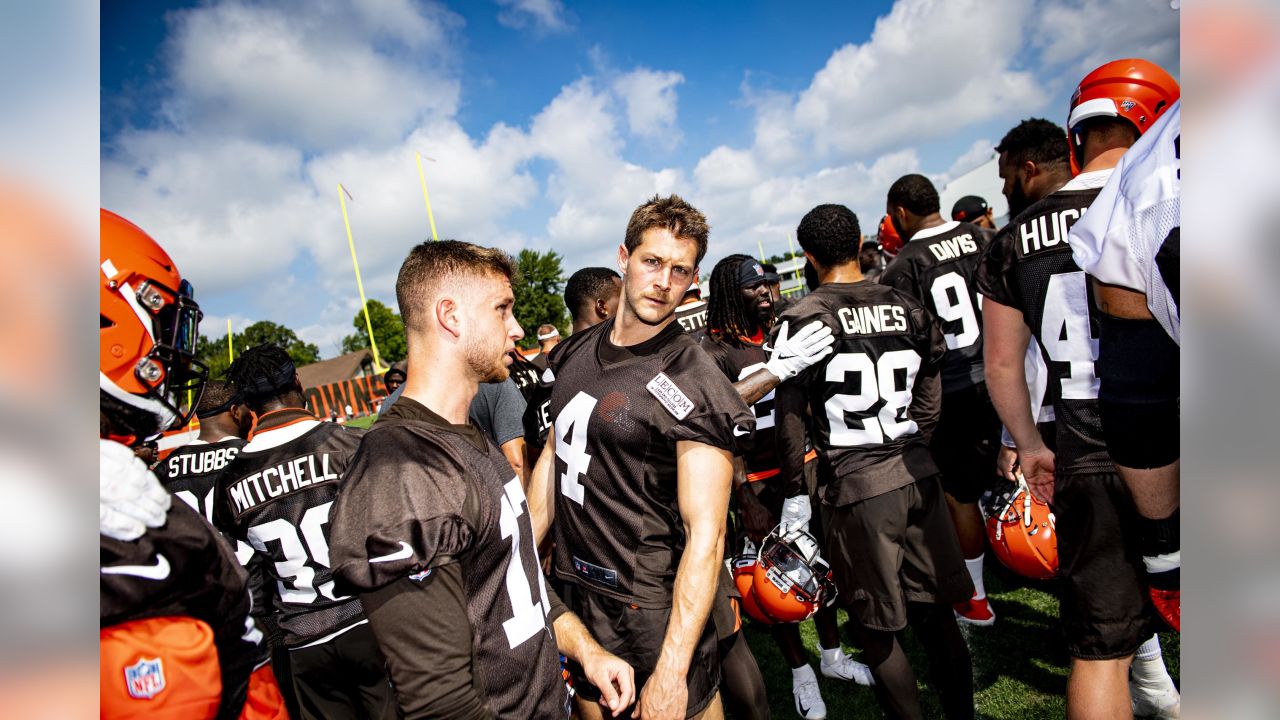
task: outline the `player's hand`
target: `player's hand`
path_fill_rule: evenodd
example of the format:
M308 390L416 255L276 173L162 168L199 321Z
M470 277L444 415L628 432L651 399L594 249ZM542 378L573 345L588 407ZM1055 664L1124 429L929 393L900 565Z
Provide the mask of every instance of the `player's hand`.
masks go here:
M768 510L758 498L754 490L748 485L744 485L738 494L739 506L746 535L757 545L761 544L764 538L771 531L775 524L771 515Z
M997 474L1001 477L1015 483L1018 481L1015 471L1018 466L1018 455L1015 449L1001 445L997 455L996 466Z
M100 440L100 533L117 540L132 541L142 536L148 527L159 527L164 525L172 498L143 461L136 456L130 448L114 441Z
M660 665L646 683L640 694L639 702L634 717L638 720L683 720L687 715L688 693L687 682L684 676L663 669Z
M1046 446L1042 445L1032 450L1020 450L1018 454L1018 460L1021 472L1033 494L1039 499L1047 503L1052 503L1054 494L1055 460L1054 452Z
M583 658L582 665L585 676L600 692L600 704L608 708L611 714L616 716L635 702L636 692L633 668L623 660L600 647L598 650Z
M835 340L830 328L815 320L792 336L788 336L788 322L784 321L779 329L766 369L781 381L785 381L822 360L833 352L832 346Z
M812 514L810 500L807 494L786 499L783 504L780 520L780 526L781 534L785 537L795 530L807 531Z

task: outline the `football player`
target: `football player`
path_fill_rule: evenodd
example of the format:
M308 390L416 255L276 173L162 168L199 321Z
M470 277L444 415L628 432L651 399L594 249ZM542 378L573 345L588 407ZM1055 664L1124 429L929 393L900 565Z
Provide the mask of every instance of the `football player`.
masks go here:
M707 306L701 295L701 291L698 285L698 280L695 276L693 283L685 293L683 299L675 312L676 321L686 330L696 342L700 341L705 333Z
M267 344L249 348L236 359L227 372L256 418L253 436L218 478L214 499L215 524L233 538L248 543L263 560L269 586L274 585L272 601L283 645L289 652L289 671L302 715L307 718L393 718L396 710L383 659L365 618L358 598L336 592L330 568L329 513L363 431L320 421L308 409L293 361L281 347Z
M1108 450L1134 498L1141 521L1142 554L1154 605L1175 629L1180 629L1179 474L1179 328L1178 288L1180 229L1180 100L1176 102L1125 155L1086 216L1072 228L1069 238L1075 260L1090 278L1100 325L1097 371L1099 379L1099 411ZM1116 112L1139 112L1119 105Z
M337 579L360 595L375 634L388 659L400 709L408 717L521 719L567 717L571 707L556 648L582 665L586 677L603 691L602 702L618 713L634 701L632 669L592 640L581 624L544 585L521 482L493 441L467 422L472 398L481 383L501 382L509 377L509 353L523 333L512 315L514 262L500 251L449 240L417 245L402 265L397 281L397 298L406 329L409 353L408 378L398 403L364 436L332 514L332 558Z
M1066 234L1098 195L1121 156L1176 98L1177 85L1165 72L1147 62L1129 60L1103 66L1103 75L1090 74L1073 95L1068 130L1071 140L1069 161L1077 177L1018 214L988 246L979 271L979 289L986 298L983 307L987 383L1001 418L1017 444L1020 467L1033 493L1050 503L1055 514L1062 588L1061 613L1072 663L1066 692L1069 717L1118 717L1132 712L1177 717L1179 700L1160 659L1151 604L1146 593L1132 496L1116 473L1099 421L1094 310L1084 274L1073 260ZM1030 408L1023 359L1031 337L1035 337L1049 371L1057 431L1056 454L1040 439ZM1139 84L1147 95L1164 93L1167 102L1152 101L1140 124L1116 112ZM1143 679L1131 689L1127 680L1135 651L1134 673Z
M856 216L842 205L819 205L803 217L796 232L800 243L821 284L780 318L797 326L816 320L835 332L835 354L777 390L779 406L788 406L787 394L802 393L813 417L813 439L822 463L819 482L825 547L842 604L854 619L882 708L892 717L922 717L915 674L896 635L910 622L924 646L944 711L949 718L974 717L971 659L951 606L972 596L974 588L958 545L928 441L938 421L941 391L940 374L947 345L937 321L920 300L884 284L862 282L858 259L861 232ZM813 511L803 478L804 418L800 413L779 413L777 434L783 467L782 530L807 529Z
M214 484L218 475L237 455L252 424L252 415L244 405L234 385L227 381L211 380L206 383L204 391L195 413L200 422L199 436L188 444L175 449L155 469L155 474L167 490L212 522Z
M537 333L537 337L541 356L548 353L562 340L558 329L554 325L546 324L538 326Z
M737 382L765 367L770 357L763 347L773 320L773 301L763 267L747 255L730 255L716 264L711 275L711 295L708 305L708 333L701 345L731 382ZM804 413L803 405L789 408L775 407L773 391L753 405L757 429L747 444L741 466L735 468L735 493L748 537L758 546L778 522L783 499L779 485L780 466L774 435L777 416L784 412ZM826 709L813 668L809 665L798 623L777 623L771 628L775 643L793 671L793 695L797 711L803 718L826 718ZM845 654L840 643L836 608L828 605L817 612L815 619L820 644L822 675L871 685L870 669ZM816 451L806 454L806 468L816 471ZM792 392L787 398L800 398Z
M947 503L975 590L973 596L955 607L958 620L967 624L989 626L996 618L984 592L983 571L986 544L984 521L976 503L992 482L992 470L999 449L1000 423L985 386L982 359L983 340L979 298L975 285L979 258L992 233L968 222L942 220L938 193L931 182L920 174L901 176L889 189L887 200L888 217L905 244L895 260L885 270L878 281L909 294L921 301L940 321L947 347L942 366L942 410L930 447L940 470Z
M996 227L993 217L993 210L984 198L974 195L968 195L956 200L951 210L951 220L961 222L967 222L982 228L994 231Z
M637 713L648 720L722 716L716 624L707 621L714 602L729 602L719 589L724 575L723 546L736 437L750 435L755 418L725 377L675 319L676 307L694 281L707 245L708 228L704 215L675 195L650 199L633 212L617 256L624 286L616 317L565 340L549 360L555 382L551 402L552 428L533 477L530 504L539 535L554 521L554 574L565 583L566 602L605 647L633 664L640 692ZM581 697L594 701L597 690L575 665L570 665ZM596 708L578 703L588 717Z
M107 210L101 211L100 318L100 623L101 717L214 718L284 718L284 703L267 666L265 645L249 614L252 607L244 572L231 549L202 516L184 503L175 503L129 446L187 421L178 404L188 391L198 398L206 371L193 356L200 312L189 283L181 277L169 256L144 231Z
M877 282L885 267L885 260L878 240L874 237L864 237L859 254L859 261L860 269L864 279L873 282ZM806 263L806 268L810 267Z

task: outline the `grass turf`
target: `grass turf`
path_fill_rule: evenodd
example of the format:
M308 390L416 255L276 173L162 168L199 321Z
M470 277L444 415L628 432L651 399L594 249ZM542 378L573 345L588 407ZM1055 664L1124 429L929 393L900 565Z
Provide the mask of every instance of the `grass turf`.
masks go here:
M359 428L368 428L373 424L377 417L376 415L369 415L352 419L345 423L346 427Z
M1032 720L1064 717L1068 658L1057 619L1058 603L1051 584L1029 583L1004 570L993 560L988 560L986 589L998 618L992 627L961 626L973 656L977 716L994 720ZM791 690L791 673L766 628L745 621L745 634L764 676L773 718L796 718ZM823 677L817 674L829 719L883 716L870 689ZM908 629L905 646L918 675L926 718L943 718L936 695L926 686L927 664L921 648ZM1179 635L1163 632L1160 637L1166 663L1176 685L1179 681ZM810 656L810 663L817 672L819 663L816 632L812 621L806 621L800 629ZM848 633L843 633L846 648L857 658L861 654L850 644ZM841 610L840 621L843 627L847 615Z

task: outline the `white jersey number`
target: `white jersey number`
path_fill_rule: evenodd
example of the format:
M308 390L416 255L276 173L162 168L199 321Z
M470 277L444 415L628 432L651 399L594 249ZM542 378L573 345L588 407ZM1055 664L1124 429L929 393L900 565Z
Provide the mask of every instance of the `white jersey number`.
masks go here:
M756 418L756 431L762 430L774 427L776 421L774 407L774 402L776 390L771 390L752 406L752 411ZM767 367L764 363L756 363L742 369L738 378L739 382L759 370Z
M1061 398L1066 399L1094 399L1098 397L1099 381L1095 374L1094 366L1098 352L1098 341L1091 337L1086 279L1083 271L1052 275L1049 279L1042 317L1039 339L1050 361L1068 363L1069 375L1061 379Z
M959 273L953 271L934 279L930 292L938 315L944 321L960 321L961 327L959 334L944 333L947 349L954 350L969 347L977 341L981 333L977 312L981 307L981 295L972 296L964 279Z
M315 572L308 564L308 560L329 568L329 550L323 528L327 524L332 501L311 508L304 514L297 528L286 519L281 518L251 527L247 533L249 544L258 551L270 557L266 543L274 541L279 543L284 560L273 563L279 579L277 583L281 599L285 602L301 604L314 603L318 598L317 592L329 600L340 600L350 596L338 596L334 594L334 584L331 580L315 588L314 581Z
M588 426L598 399L580 391L561 411L554 421L556 440L556 456L566 464L566 472L560 476L560 488L563 495L576 501L580 506L584 504L585 496L585 489L578 478L586 473L592 457L586 452L588 440Z
M842 393L833 395L825 404L830 430L830 444L836 448L878 444L918 431L917 423L903 415L911 402L915 378L921 363L921 356L915 350L898 350L885 353L876 361L865 353L843 353L833 356L826 367L826 381L847 388L858 388L857 394ZM861 415L862 428L850 427L846 419L848 413ZM884 403L878 413L867 413L881 399ZM857 373L857 381L846 381L846 375Z
M513 478L504 487L505 492L501 499L500 529L502 537L510 540L511 554L505 576L507 594L513 610L513 616L502 624L510 648L515 648L546 629L546 618L549 612L544 579L541 572L536 572L540 597L539 602L533 599L529 580L520 556L521 533L518 518L525 513L526 499L519 478Z

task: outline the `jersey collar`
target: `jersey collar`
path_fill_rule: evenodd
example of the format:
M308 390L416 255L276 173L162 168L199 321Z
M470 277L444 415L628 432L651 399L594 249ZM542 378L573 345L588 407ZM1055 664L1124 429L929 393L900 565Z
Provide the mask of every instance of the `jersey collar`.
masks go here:
M960 223L954 220L945 222L941 225L928 228L919 231L910 238L910 242L939 235L952 230L957 227Z

